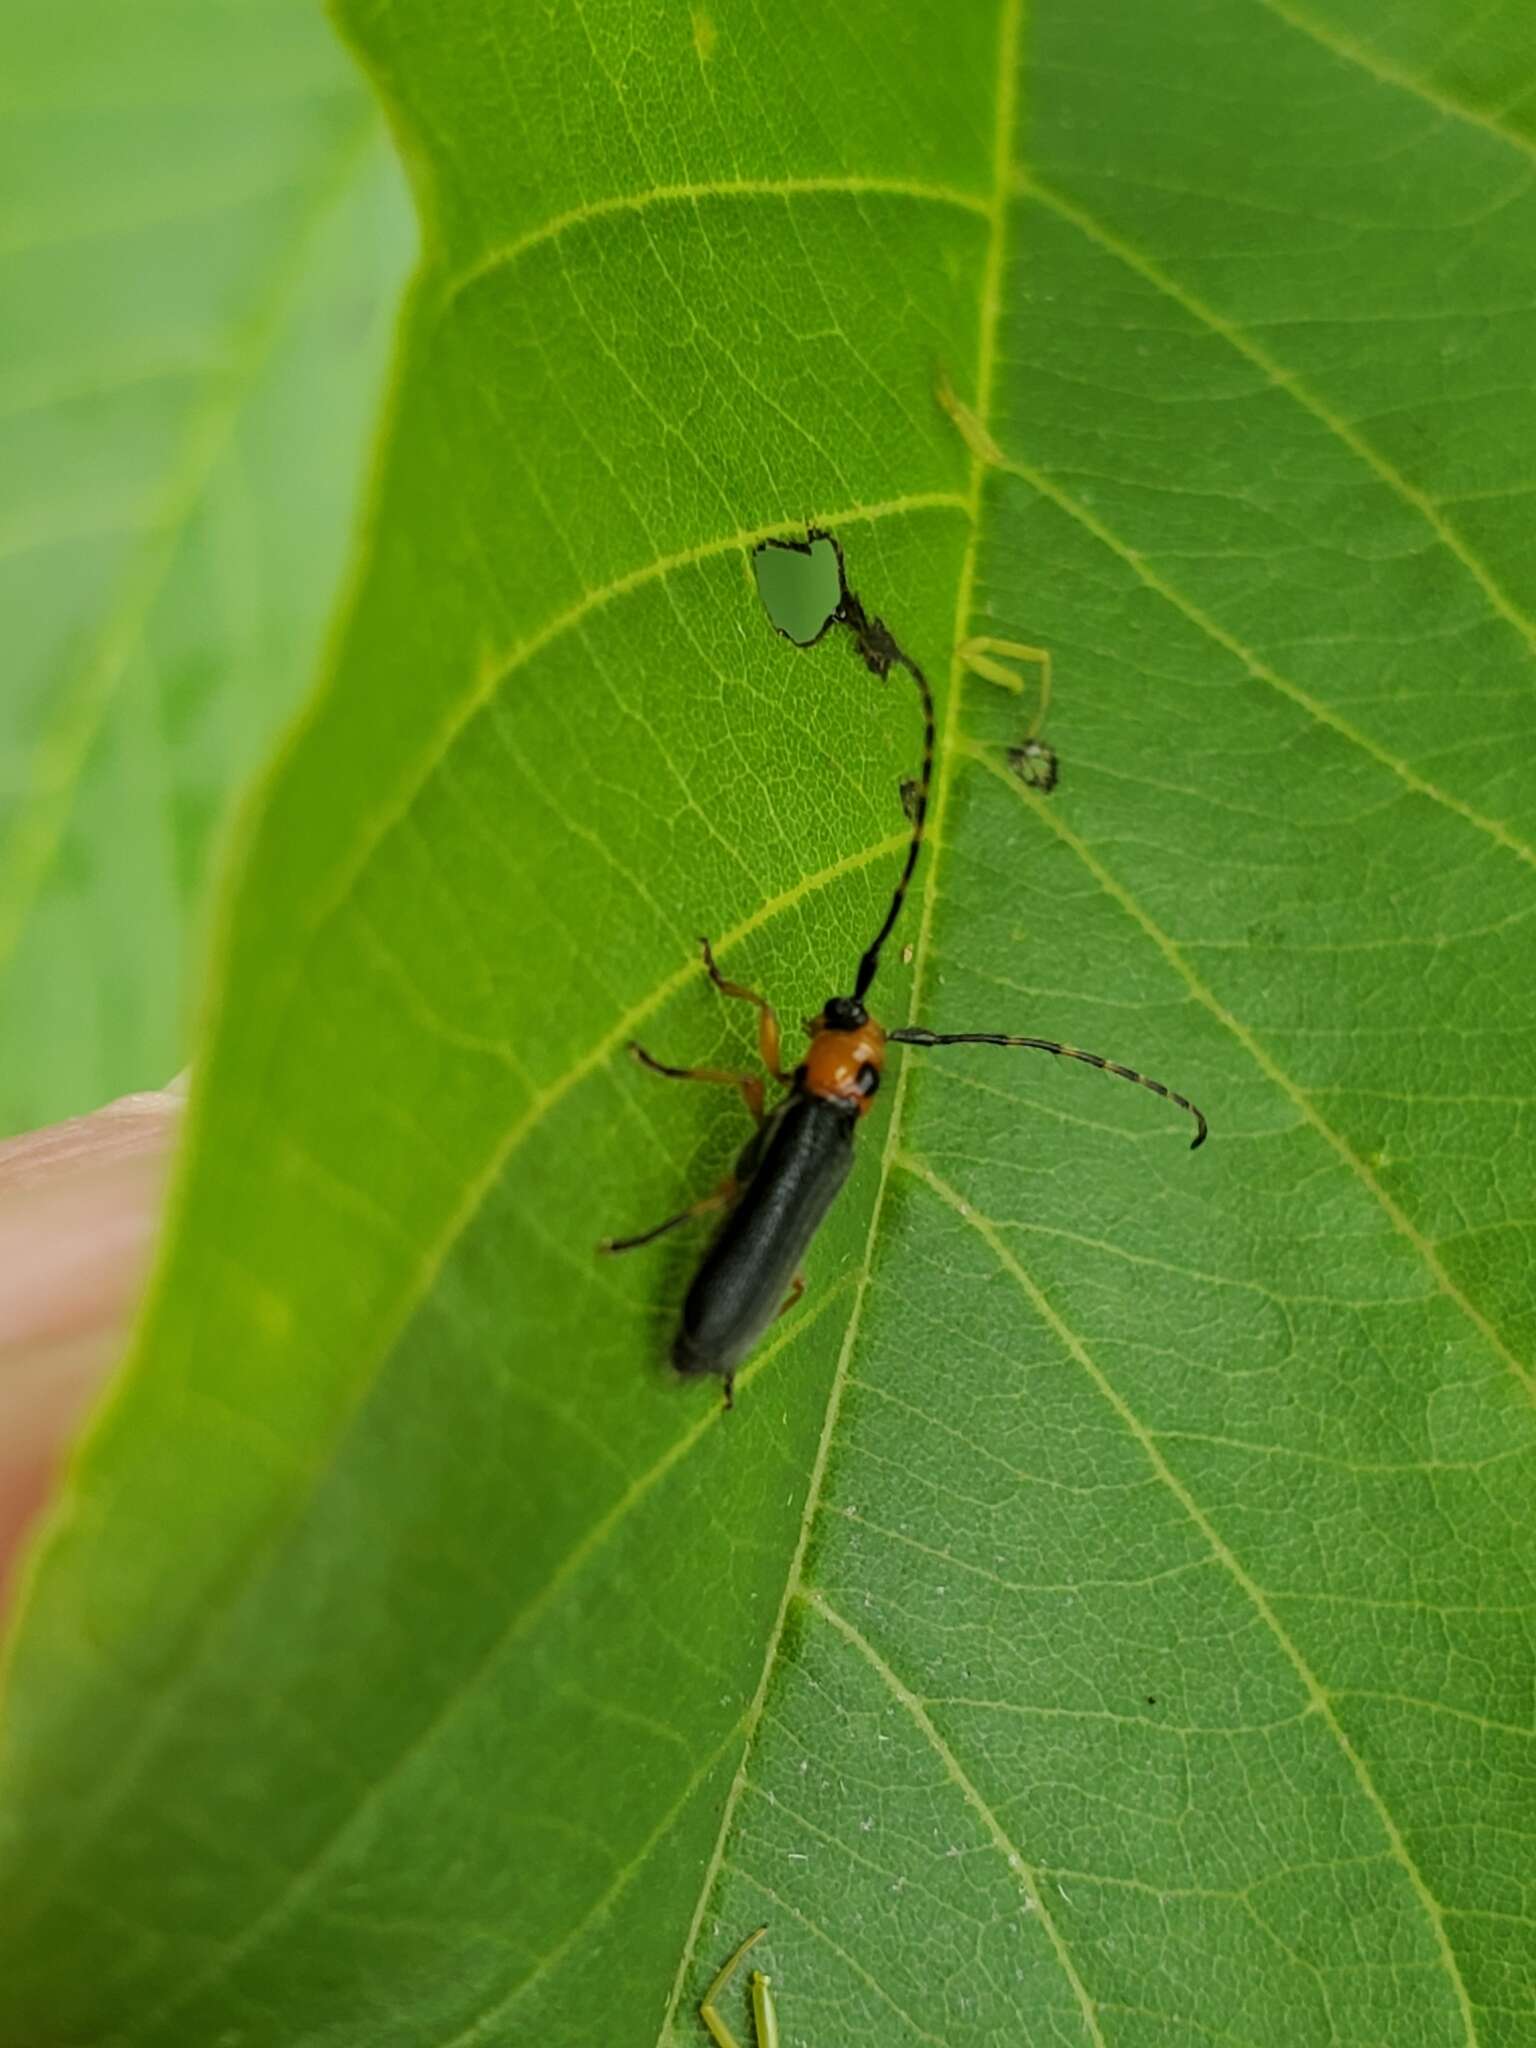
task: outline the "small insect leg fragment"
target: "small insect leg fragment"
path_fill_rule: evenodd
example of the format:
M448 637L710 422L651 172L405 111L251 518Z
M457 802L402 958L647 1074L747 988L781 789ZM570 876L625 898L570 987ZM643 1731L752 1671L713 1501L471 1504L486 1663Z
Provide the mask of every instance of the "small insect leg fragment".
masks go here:
M1052 684L1052 658L1049 650L1021 642L990 636L976 636L961 644L956 653L972 672L1017 695L1023 693L1024 681L1008 663L1037 665L1040 677L1039 696L1035 711L1023 741L1007 750L1007 762L1014 773L1030 787L1045 795L1055 788L1060 770L1055 751L1040 737L1049 709Z
M738 2041L714 2003L724 1991L744 1956L768 1931L761 1926L738 1946L711 1983L699 2008L701 2018L717 2048L740 2048ZM769 1977L755 1969L749 1978L754 2027L755 2048L780 2048L780 2037Z
M620 1238L603 1238L597 1248L602 1254L617 1254L645 1246L684 1224L728 1205L740 1190L734 1175L728 1175L721 1180L713 1190L656 1226L638 1234Z
M759 1010L759 1053L764 1065L774 1080L782 1085L786 1078L780 1068L780 1029L776 1012L763 996L739 984L726 980L719 971L708 937L701 937L699 941L705 968L714 987L724 996L753 1004Z

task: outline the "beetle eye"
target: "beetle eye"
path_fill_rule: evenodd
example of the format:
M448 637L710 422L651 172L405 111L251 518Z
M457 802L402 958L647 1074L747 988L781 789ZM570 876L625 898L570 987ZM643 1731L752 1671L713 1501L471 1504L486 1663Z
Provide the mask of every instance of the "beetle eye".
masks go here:
M859 1093L865 1097L871 1097L876 1093L880 1084L880 1070L872 1064L866 1062L860 1066L857 1078Z

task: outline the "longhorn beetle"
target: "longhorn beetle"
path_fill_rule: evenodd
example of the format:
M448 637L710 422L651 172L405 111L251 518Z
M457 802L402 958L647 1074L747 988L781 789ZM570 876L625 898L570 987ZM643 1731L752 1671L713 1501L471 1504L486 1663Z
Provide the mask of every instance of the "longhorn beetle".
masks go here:
M805 1288L800 1263L852 1166L854 1135L879 1086L887 1047L895 1043L924 1047L973 1044L1032 1049L1091 1065L1170 1100L1195 1120L1194 1150L1207 1138L1207 1120L1193 1103L1156 1080L1100 1055L1054 1040L989 1032L937 1033L915 1024L887 1031L870 1015L864 1001L907 894L922 849L936 745L932 691L923 670L849 588L839 548L840 601L815 638L835 624L847 628L866 667L880 679L902 668L916 685L925 722L921 772L907 807L913 823L905 860L886 914L858 963L851 995L833 995L804 1027L810 1041L806 1056L788 1075L781 1068L779 1019L765 997L721 975L707 938L700 940L704 969L721 994L756 1006L760 1057L771 1078L788 1092L768 1111L761 1077L715 1068L678 1068L662 1063L636 1043L629 1048L641 1065L666 1078L732 1085L738 1089L758 1128L729 1174L703 1198L643 1233L603 1240L599 1251L616 1254L648 1244L695 1217L720 1209L727 1211L688 1288L670 1358L681 1374L719 1373L729 1409L736 1370L771 1322L798 1301ZM804 551L832 536L810 531L805 543L771 543Z

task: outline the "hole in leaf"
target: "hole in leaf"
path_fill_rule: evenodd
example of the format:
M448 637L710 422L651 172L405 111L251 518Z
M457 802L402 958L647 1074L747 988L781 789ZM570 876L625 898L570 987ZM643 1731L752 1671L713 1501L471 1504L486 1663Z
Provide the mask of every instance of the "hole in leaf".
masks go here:
M835 542L828 535L815 535L803 542L769 541L754 550L753 563L759 594L774 628L797 645L808 646L821 637L839 610L844 593L841 559Z

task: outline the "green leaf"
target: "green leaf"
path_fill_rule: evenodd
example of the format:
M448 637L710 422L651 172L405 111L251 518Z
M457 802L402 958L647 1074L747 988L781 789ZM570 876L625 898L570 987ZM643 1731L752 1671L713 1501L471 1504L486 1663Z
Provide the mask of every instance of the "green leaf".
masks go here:
M83 1450L34 1571L9 1677L0 2015L28 2043L576 2044L702 2040L692 2007L725 1954L759 1922L790 2042L1514 2045L1531 2041L1532 1373L1531 692L1536 563L1526 543L1535 241L1529 44L1471 89L1459 13L1419 0L1381 32L1370 10L1104 0L815 10L593 5L551 21L356 0L348 21L405 137L429 224L364 568L324 691L271 777L229 917L172 1237L133 1364ZM709 1188L743 1137L733 1094L668 1086L622 1057L637 1034L667 1060L747 1061L752 1018L708 990L694 935L794 1021L848 981L894 881L920 736L907 681L868 675L840 630L802 651L771 631L749 554L811 522L839 536L853 586L936 678L942 735L931 847L876 995L887 1019L1062 1035L1186 1090L1213 1123L1197 1156L1181 1115L1080 1066L981 1048L899 1054L797 1309L742 1373L735 1413L662 1365L688 1246L600 1264L591 1248ZM1006 765L1037 701L1038 663L1010 696L956 651L977 635L1048 648L1061 785L1042 799Z
M188 955L197 953L209 865L229 804L310 680L337 577L411 230L377 110L309 0L62 8L25 0L10 36L0 150L9 205L3 244L7 316L0 328L0 605L7 623L6 684L0 695L0 1132L82 1109L129 1088L161 1085L186 1058Z

